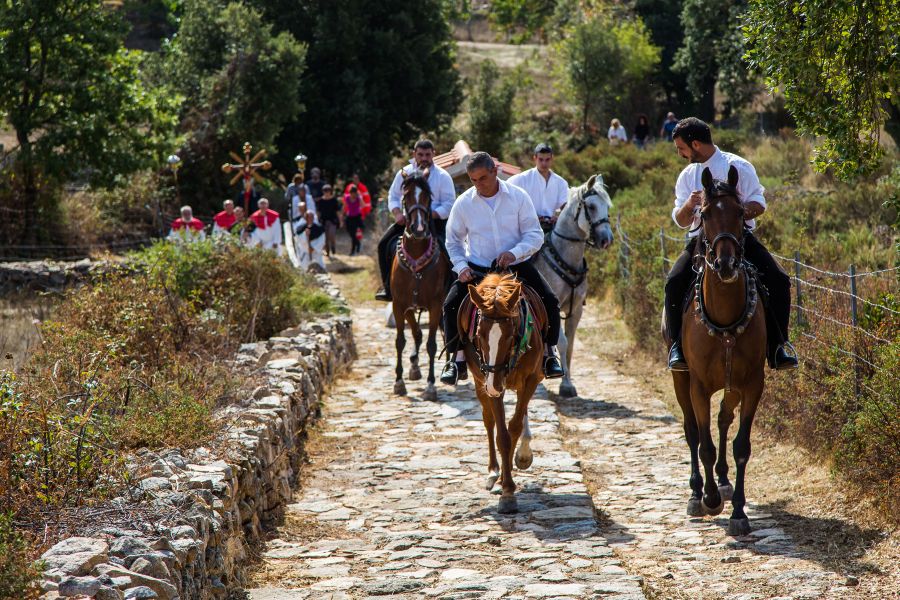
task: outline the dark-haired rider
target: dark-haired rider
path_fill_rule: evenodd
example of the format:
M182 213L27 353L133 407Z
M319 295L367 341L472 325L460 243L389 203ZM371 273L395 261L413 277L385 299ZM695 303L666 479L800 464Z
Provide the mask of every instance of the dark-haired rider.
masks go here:
M452 178L447 171L433 163L434 155L434 145L429 139L422 139L415 144L413 160L397 173L390 188L388 196L388 207L394 219L394 223L386 230L378 244L378 261L383 287L376 292L375 299L386 301L392 300L389 284L393 254L390 250L392 242L403 234L406 220L402 204L402 187L403 179L402 172L409 174L417 170L429 169L428 183L431 190L432 228L442 246L446 223L456 196ZM417 188L416 192L417 198L419 193Z
M709 126L699 119L690 116L678 122L673 131L673 140L680 156L691 161L678 177L675 188L675 200L672 218L678 226L689 231L689 241L668 275L665 287L665 303L667 334L673 342L668 355L668 369L688 371L681 345L682 318L685 296L693 280L692 261L699 233L699 213L703 195L701 177L703 170L708 167L714 179L725 181L730 165L738 170L737 195L745 210L745 225L747 229L744 241L744 258L756 267L761 281L769 292L769 304L766 310L767 340L767 357L770 367L781 370L797 368L797 358L786 351L790 310L790 278L751 231L755 228L755 219L766 211L764 190L751 163L737 155L722 151L713 144Z

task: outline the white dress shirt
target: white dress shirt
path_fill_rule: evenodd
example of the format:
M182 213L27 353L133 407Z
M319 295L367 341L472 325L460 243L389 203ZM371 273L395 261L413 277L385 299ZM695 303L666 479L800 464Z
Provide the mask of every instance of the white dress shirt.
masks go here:
M755 202L766 208L766 201L764 195L764 189L759 180L754 167L751 163L737 155L721 151L716 145L714 154L705 163L692 163L683 169L677 180L675 188L675 200L672 215L673 220L678 224L675 216L694 191L703 191L703 185L701 179L704 168L709 168L714 179L727 181L729 166L735 166L738 172L738 182L737 186L738 198L742 203ZM682 229L695 228L699 225L699 206L695 211L692 224ZM745 221L750 230L755 229L755 220L750 219ZM699 234L699 230L688 233L689 237L695 237Z
M539 217L552 217L568 200L569 187L566 181L552 170L548 179L544 178L536 168L532 168L508 178L507 183L514 185L526 191L530 197Z
M431 206L432 211L437 212L441 219L448 219L456 196L455 189L452 178L447 171L436 165L432 165L429 169L429 176L427 180L432 193ZM402 200L402 187L403 179L401 171L411 174L418 168L413 159L402 170L397 172L389 190L388 199L388 209L392 211L395 207L403 211ZM417 187L416 194L417 199L420 191Z
M544 238L535 210L530 199L525 191L504 181L499 181L499 193L491 199L494 208L472 187L458 197L452 207L446 229L446 246L454 271L458 274L468 267L468 262L487 268L504 252L511 252L516 258L513 264L524 262L541 248Z

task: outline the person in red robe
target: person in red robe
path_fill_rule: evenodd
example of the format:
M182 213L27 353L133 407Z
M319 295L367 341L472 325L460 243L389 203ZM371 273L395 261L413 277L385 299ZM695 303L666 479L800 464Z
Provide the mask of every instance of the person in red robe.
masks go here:
M226 234L230 233L231 229L237 220L234 203L231 199L224 201L223 206L224 210L216 214L213 219L214 222L212 234L213 236Z
M181 208L181 217L175 219L171 225L171 230L167 238L169 240L192 241L205 239L204 223L193 216L191 207L186 205Z
M282 253L283 233L279 213L273 210L269 209L269 201L265 198L259 199L259 209L250 215L250 220L254 227L250 235L249 245L253 246L258 245L268 249L273 249L277 251L279 255Z

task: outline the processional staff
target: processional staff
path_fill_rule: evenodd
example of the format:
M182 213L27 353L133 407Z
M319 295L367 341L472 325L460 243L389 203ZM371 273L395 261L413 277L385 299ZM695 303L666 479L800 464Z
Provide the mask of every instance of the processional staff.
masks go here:
M236 164L228 163L223 164L221 168L223 172L230 173L235 170L238 171L230 181L228 185L234 185L239 179L243 178L244 190L244 214L249 216L249 206L251 195L252 183L254 179L262 183L263 178L257 171L260 169L265 170L269 170L272 165L268 160L260 162L257 162L266 156L267 152L264 148L258 152L251 158L252 147L249 142L245 142L242 149L244 153L243 159L236 153L232 151L228 153L236 162Z

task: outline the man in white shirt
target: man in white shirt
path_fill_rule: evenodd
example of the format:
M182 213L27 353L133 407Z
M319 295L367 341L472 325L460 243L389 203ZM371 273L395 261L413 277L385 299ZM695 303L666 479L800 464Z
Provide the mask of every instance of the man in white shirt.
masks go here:
M544 340L545 346L544 373L547 378L562 377L563 371L555 348L559 337L560 321L558 301L552 290L537 270L528 260L543 245L543 236L532 201L523 190L498 179L496 164L487 152L476 152L468 159L466 167L468 175L474 185L461 195L454 204L448 221L446 245L452 266L458 277L451 287L443 307L445 337L447 341L448 359L440 378L442 383L453 386L466 373L465 360L460 351L457 318L459 308L468 291L468 285L478 283L495 262L499 268L508 268L522 281L532 287L544 303L548 318L548 331Z
M796 368L798 364L796 357L788 354L784 347L787 341L790 312L790 278L761 243L754 237L755 219L766 211L764 190L751 163L737 155L721 151L717 146L713 145L709 126L698 118L692 117L680 120L673 131L673 140L680 155L691 162L679 175L675 188L675 199L672 218L679 227L689 230L689 240L684 251L674 264L668 275L665 290L665 301L667 332L673 343L669 353L668 364L670 370L688 370L681 347L682 311L685 296L695 276L691 268L700 224L699 212L703 196L701 178L704 169L708 167L714 179L726 181L729 168L733 166L738 170L737 196L745 208L745 223L744 258L756 267L763 285L768 289L770 300L766 315L768 345L767 354L770 367L781 370Z
M414 149L414 156L410 163L397 172L389 190L388 199L388 207L394 219L394 223L386 230L378 244L378 253L379 267L383 286L375 295L376 300L391 301L390 282L390 269L393 259L392 242L403 234L406 222L402 201L402 187L403 179L402 172L409 174L417 170L429 169L428 183L431 190L432 225L434 234L442 245L447 221L455 199L455 189L451 176L443 169L433 164L434 146L430 140L424 139L417 142Z
M558 211L567 203L569 187L567 182L560 176L552 171L553 152L551 147L545 143L540 143L535 148L533 158L535 167L513 176L508 179L507 183L520 187L528 193L536 210L542 229L546 232L551 230L557 219Z

